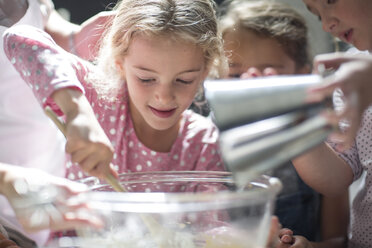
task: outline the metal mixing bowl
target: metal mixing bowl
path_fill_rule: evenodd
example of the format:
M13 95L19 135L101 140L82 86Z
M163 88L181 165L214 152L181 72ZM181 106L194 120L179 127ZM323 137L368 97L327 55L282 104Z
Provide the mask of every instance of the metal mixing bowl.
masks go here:
M85 195L83 201L87 202L93 211L104 219L105 225L103 230L90 229L90 228L78 230L82 247L149 248L161 247L166 248L213 247L221 248L236 247L249 248L264 247L267 240L275 197L282 187L279 179L262 176L241 187L235 184L230 173L225 172L169 171L164 172L130 173L120 175L119 180L128 192L122 193L114 192L109 185L100 183L96 178L88 178L82 181L89 185L94 192Z

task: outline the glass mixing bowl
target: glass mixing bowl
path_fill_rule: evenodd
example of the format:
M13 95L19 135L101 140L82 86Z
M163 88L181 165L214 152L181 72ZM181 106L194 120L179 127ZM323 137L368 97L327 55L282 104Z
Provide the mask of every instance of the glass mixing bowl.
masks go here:
M102 183L95 178L89 178L82 180L94 191L85 195L82 201L87 202L94 213L99 215L105 222L105 228L100 230L91 228L81 229L77 231L82 247L149 248L187 248L198 247L229 248L236 247L243 248L264 247L267 241L274 204L275 197L281 188L281 182L276 178L263 176L251 181L243 187L239 187L233 182L232 174L228 172L174 171L163 172L129 173L120 175L119 181L128 192L121 193L113 192L111 186Z

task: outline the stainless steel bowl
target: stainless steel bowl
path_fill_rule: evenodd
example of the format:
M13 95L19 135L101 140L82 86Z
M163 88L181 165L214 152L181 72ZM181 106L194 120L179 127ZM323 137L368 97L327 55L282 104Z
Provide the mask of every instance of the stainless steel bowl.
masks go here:
M81 200L88 203L93 211L102 217L106 225L102 231L91 228L78 230L82 247L148 248L159 247L185 248L194 247L240 247L248 248L264 247L267 240L270 223L275 197L282 187L279 179L262 176L241 187L237 186L233 181L231 173L225 172L167 171L169 172L128 173L120 175L119 182L130 192L122 193L113 192L109 185L100 183L96 178L90 178L83 180L94 192L85 195Z

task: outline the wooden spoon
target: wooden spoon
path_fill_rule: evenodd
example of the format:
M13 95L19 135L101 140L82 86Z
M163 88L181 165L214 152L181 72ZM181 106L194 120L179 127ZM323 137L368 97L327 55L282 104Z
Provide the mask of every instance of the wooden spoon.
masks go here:
M152 216L145 214L139 214L143 222L147 227L156 242L159 246L161 248L169 247L170 243L167 241L175 238L177 232L165 228L156 221ZM66 138L66 126L64 122L59 119L56 115L53 110L52 110L47 106L44 111L49 118L54 122L59 129L64 135ZM195 247L213 247L215 243L211 242L215 238L208 238L208 236L203 236L194 238L193 241ZM118 181L112 174L105 175L105 179L112 187L115 191L120 192L128 192ZM234 248L239 246L231 245L233 246L218 246L221 247L228 248L232 247Z
M141 218L149 230L152 235L155 236L159 235L164 229L152 216L148 215L140 214ZM52 110L48 107L46 107L44 111L47 116L54 122L59 129L64 135L66 138L66 126L64 122L59 119L56 115L53 110ZM128 192L118 181L112 174L107 174L104 179L109 183L116 192ZM162 245L159 247L163 247Z

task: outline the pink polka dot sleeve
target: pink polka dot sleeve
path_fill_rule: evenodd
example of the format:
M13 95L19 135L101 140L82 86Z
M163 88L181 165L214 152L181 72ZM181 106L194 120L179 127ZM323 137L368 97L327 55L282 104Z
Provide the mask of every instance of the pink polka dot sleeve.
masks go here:
M57 46L50 36L43 31L34 27L25 25L18 25L7 30L4 34L4 50L6 55L25 82L29 85L40 104L44 107L50 105L57 113L62 114L50 96L58 89L69 88L74 88L84 93L84 89L79 81L77 70L79 65L73 63L74 60L70 60L70 55L61 48Z

